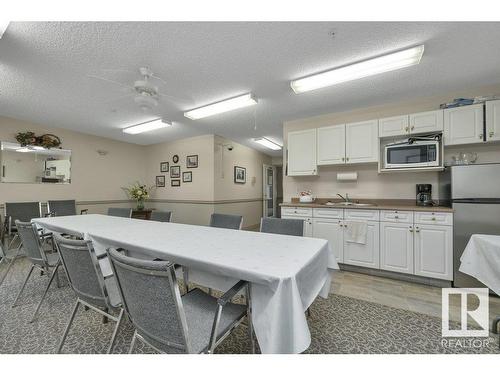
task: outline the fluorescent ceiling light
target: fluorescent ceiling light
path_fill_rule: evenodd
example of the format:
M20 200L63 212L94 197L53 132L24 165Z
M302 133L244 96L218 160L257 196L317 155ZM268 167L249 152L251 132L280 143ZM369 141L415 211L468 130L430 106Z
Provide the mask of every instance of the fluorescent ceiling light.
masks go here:
M160 118L161 119L157 119L143 123L131 126L123 129L123 132L129 134L137 134L154 130L171 126L172 124L164 121Z
M8 21L4 21L0 20L0 39L1 39L8 26L10 22Z
M259 143L259 144L272 150L281 150L282 148L282 146L264 137L260 137L262 138L256 138L255 137L254 142Z
M243 95L222 101L185 112L184 116L193 120L195 120L207 117L221 113L226 112L245 107L257 104L257 100L253 97L251 93Z
M342 67L296 80L290 82L290 86L296 94L301 93L365 77L395 70L418 64L424 52L424 45L420 45L415 47L367 60Z

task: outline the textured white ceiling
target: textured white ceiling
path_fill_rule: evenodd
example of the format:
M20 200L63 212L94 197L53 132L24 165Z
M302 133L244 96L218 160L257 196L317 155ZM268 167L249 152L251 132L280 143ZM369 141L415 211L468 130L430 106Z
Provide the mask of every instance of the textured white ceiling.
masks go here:
M466 87L500 82L500 23L246 23L133 22L125 23L32 23L12 22L0 43L0 115L140 144L150 144L203 134L214 133L263 151L267 151L250 140L263 135L282 143L282 121L436 94ZM425 53L420 65L296 96L289 87L289 80L320 71L421 43L425 43ZM132 98L121 98L125 93L121 87L88 78L91 73L130 84L138 77L126 71L134 71L141 66L148 66L168 83L160 85L160 91L183 98L175 103L164 99L152 113L143 113L133 102ZM196 121L183 118L183 111L250 91L259 98L259 105ZM121 128L160 116L175 122L171 128L135 136L122 134ZM125 71L108 71L103 69L121 69Z

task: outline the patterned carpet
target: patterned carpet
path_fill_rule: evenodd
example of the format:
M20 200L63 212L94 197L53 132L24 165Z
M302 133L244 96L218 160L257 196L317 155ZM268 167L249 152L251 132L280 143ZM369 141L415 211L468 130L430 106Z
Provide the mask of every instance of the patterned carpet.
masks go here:
M496 339L490 336L488 346L474 349L460 348L454 349L444 348L441 344L441 322L438 318L333 294L327 300L318 298L311 308L312 315L309 319L312 341L307 353L500 353ZM75 295L68 286L63 271L61 271L62 287L58 289L54 284L48 294L38 319L33 324L28 323L48 279L38 272L28 284L24 294L17 307L10 308L30 264L26 259L20 259L11 271L5 282L0 288L0 353L54 353L75 302ZM115 323L103 324L100 316L94 312L80 309L62 352L69 353L105 353ZM238 327L217 350L217 353L248 353L248 339L246 327ZM114 353L127 353L133 330L128 320L123 323L118 335ZM154 352L139 342L134 352L145 353ZM0 272L5 271L5 266L1 266Z

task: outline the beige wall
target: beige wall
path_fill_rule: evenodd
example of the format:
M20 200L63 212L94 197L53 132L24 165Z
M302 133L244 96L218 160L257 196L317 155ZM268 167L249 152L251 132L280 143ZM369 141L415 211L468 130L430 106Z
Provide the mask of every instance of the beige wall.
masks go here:
M91 212L102 212L110 205L130 205L125 194L120 187L126 186L138 180L144 180L146 175L144 169L145 155L143 146L136 145L65 130L46 127L4 117L0 117L0 140L15 142L15 133L22 131L33 131L38 134L51 133L55 134L61 138L63 148L72 150L72 183L65 185L4 183L0 184L0 191L1 203L8 201L25 201L57 199L75 199L83 204L81 208L89 208ZM104 156L98 155L97 150L105 150L109 153Z
M358 198L415 199L415 183L431 183L433 187L433 197L438 199L438 172L404 172L385 174L378 174L378 167L376 163L347 166L323 166L319 168L319 176L309 177L284 177L283 183L284 195L284 201L288 201L302 190L310 189L316 197L333 197L338 193L348 192L352 198ZM359 109L354 111L334 113L303 119L285 122L283 131L285 140L284 155L286 155L286 147L287 135L289 131L299 130L352 122L374 119L437 109L441 103L450 101L454 98L496 94L500 94L500 85L495 85L449 93L443 95L384 105ZM450 160L452 155L462 151L478 153L478 162L485 162L500 161L500 143L488 145L475 145L446 147L445 152L445 160ZM336 173L345 171L358 171L358 182L336 182Z

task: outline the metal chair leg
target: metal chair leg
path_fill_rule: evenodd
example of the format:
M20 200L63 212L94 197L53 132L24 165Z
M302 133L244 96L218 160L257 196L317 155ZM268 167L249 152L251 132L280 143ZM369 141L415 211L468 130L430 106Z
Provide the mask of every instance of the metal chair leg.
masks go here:
M250 284L248 284L246 290L247 308L248 330L249 337L250 343L250 350L251 354L255 354L256 352L254 333L252 319L252 303L250 293Z
M110 344L107 351L107 354L110 354L114 345L119 327L122 320L123 315L124 311L125 310L121 309L119 314L115 329L114 329Z
M76 314L81 300L77 299L74 309L73 309L71 317L65 329L64 333L62 337L59 345L57 351L58 354L61 353L65 340L69 332L70 328L72 324Z
M109 321L108 317L104 316L102 318L102 322L103 324L107 324ZM109 313L109 312L108 308L105 308L104 311L105 313Z
M21 288L18 293L11 307L15 307L21 295L24 290L27 283L33 271L35 266L32 264L28 273L23 283Z
M128 354L132 354L135 344L136 340L137 331L134 331L133 337L131 343L128 353Z
M15 261L16 261L19 255L21 247L21 244L17 249L15 254L11 261L10 261L9 265L3 275L0 279L0 286L2 285Z
M34 322L36 319L40 308L52 283L58 271L60 264L58 263L55 268L50 279L48 284L44 292L40 301L37 306L33 316L31 320L30 319L30 323Z
M185 288L185 292L188 293L189 291L189 284L188 273L188 269L186 267L182 267L183 276L183 280Z

